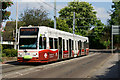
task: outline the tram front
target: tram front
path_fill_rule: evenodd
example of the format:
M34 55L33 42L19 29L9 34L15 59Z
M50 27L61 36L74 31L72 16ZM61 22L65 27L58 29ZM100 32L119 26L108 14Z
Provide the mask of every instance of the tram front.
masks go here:
M37 27L21 27L19 30L18 43L19 43L18 48L18 59L17 57L18 62L38 62L39 61L38 57L39 59L38 49L37 51L38 47L38 36L39 28Z

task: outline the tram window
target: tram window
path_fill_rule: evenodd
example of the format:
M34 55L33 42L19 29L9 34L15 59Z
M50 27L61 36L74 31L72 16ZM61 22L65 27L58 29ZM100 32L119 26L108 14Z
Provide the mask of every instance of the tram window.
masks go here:
M72 50L74 50L74 43L72 39Z
M44 42L43 47L45 50L46 48L46 37L43 38L43 44Z
M49 38L49 45L50 49L53 49L53 38Z
M68 50L68 39L67 41L67 52Z
M84 48L86 48L86 40L84 43Z
M54 38L54 43L55 49L58 49L58 39L56 38Z
M78 50L80 50L80 41L78 41Z
M80 50L82 47L82 42L80 40Z
M65 40L63 38L63 51L65 51Z
M39 42L39 49L42 49L42 37L40 37Z
M75 43L75 50L77 50L76 40Z

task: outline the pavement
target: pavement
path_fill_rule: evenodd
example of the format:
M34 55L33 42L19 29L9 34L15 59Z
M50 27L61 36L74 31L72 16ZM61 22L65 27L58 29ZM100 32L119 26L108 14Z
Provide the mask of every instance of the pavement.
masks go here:
M111 59L108 59L103 65L102 64L100 68L95 71L94 72L91 76L88 77L97 78L120 78L120 53L115 53L117 54L112 54L114 55L109 58Z

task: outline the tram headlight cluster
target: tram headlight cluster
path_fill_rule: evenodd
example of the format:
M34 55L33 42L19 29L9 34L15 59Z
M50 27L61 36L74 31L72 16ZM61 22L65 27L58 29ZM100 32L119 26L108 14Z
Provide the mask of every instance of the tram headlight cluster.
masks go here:
M37 56L37 53L33 53L33 56Z
M18 53L18 56L22 56L22 53Z

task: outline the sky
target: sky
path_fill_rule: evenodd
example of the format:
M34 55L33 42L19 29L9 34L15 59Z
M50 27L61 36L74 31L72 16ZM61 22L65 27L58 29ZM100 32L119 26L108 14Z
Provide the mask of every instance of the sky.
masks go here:
M40 8L41 5L43 8L44 9L49 13L49 18L53 19L54 13L54 0L18 0L18 17L20 17L20 14L24 12L24 10L28 8L28 9L31 8ZM110 0L79 0L81 1L85 1L90 3L90 5L91 3L97 13L97 17L105 24L107 24L107 19L110 19L109 13L112 8L111 9L112 1ZM67 6L68 2L73 1L75 0L56 0L57 15L57 17L59 16L58 11L66 6ZM8 11L11 11L10 19L6 21L15 20L16 18L16 0L12 0L14 4L15 5L10 6L12 7L7 8Z

